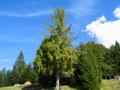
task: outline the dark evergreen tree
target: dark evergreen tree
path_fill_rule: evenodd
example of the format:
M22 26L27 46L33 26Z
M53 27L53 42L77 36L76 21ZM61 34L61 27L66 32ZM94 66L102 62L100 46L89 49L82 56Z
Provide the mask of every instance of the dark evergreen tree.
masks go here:
M5 68L1 70L0 73L0 87L6 86L6 69Z
M98 62L96 57L95 57L93 49L89 47L86 45L82 44L78 50L79 55L77 67L75 73L75 77L77 82L80 87L81 90L100 90L101 80L101 75L98 63L96 62Z
M18 56L16 61L13 67L12 74L13 79L12 77L13 81L12 79L13 83L14 84L18 83L21 84L25 82L25 81L23 77L26 64L25 66L25 64L23 52L22 51L18 54L20 55Z
M120 75L120 44L116 41L114 46L113 44L110 48L110 55L109 53L110 57L110 60L109 63L110 61L113 67L113 73L116 75Z
M25 80L23 81L29 81L33 83L33 84L36 83L37 77L36 73L33 68L31 64L28 65L27 64L23 72L23 77L21 77Z
M14 84L13 77L14 79L12 72L12 70L7 70L6 75L6 86L12 86Z

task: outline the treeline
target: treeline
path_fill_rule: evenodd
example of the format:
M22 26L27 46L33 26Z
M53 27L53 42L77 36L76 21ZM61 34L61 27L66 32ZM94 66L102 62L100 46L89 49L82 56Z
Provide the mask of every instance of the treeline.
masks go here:
M101 83L102 79L114 79L114 76L119 76L120 74L120 54L120 44L117 42L116 41L114 46L113 44L110 48L107 48L101 44L98 44L92 41L90 41L85 44L86 43L82 43L78 46L76 47L72 47L74 48L75 58L76 59L75 62L72 62L72 70L70 71L66 71L66 70L61 73L60 74L60 85L68 85L72 86L76 85L80 87L80 90L99 90L101 87ZM55 71L56 73L55 69L52 74L48 73L51 72L51 68L50 70L48 63L49 64L53 66L55 65L53 64L52 64L48 61L46 61L45 64L47 64L46 66L42 67L40 67L41 71L39 73L38 71L39 77L39 83L44 86L52 86L52 87L56 85L56 76ZM42 68L47 68L48 70L48 72L42 72ZM42 62L38 61L39 65L37 66L41 66L41 63ZM43 61L42 65L44 65L44 63ZM46 57L47 58L50 56ZM41 60L40 57L39 59ZM68 63L70 63L69 61ZM47 79L47 83L46 81Z
M45 38L42 42L36 53L36 56L34 60L32 65L26 65L24 59L22 52L20 52L20 54L17 59L11 71L6 71L4 68L0 73L0 86L4 86L17 84L18 83L22 84L27 81L31 81L33 83L38 83L43 86L47 87L54 87L55 85L56 90L59 90L59 86L61 85L65 85L78 86L80 90L100 90L101 86L101 82L103 78L104 79L112 78L115 76L120 75L120 44L116 41L114 45L113 45L109 48L104 47L102 44L98 44L92 41L85 43L80 43L80 45L75 47L71 44L74 39L75 38L71 38L71 33L72 25L68 26L65 23L66 16L63 9L56 9L53 16L51 16L53 22L52 24L54 25L48 25L48 28L50 32L50 35Z
M33 70L33 66L30 64L27 65L25 62L23 53L21 52L23 51L21 51L18 57L17 58L17 59L14 65L12 70L6 70L4 67L4 69L0 71L0 87L9 86L17 84L23 84L27 81L29 81L33 83L35 83L36 79L37 79L35 71Z
M74 51L77 57L75 58L77 59L75 63L73 63L73 67L72 68L74 69L72 73L73 74L64 73L62 74L60 79L61 85L64 84L75 85L77 84L83 87L86 81L87 84L94 85L93 87L96 87L98 83L97 83L98 81L100 84L102 78L103 79L109 79L114 77L115 76L120 75L120 44L117 42L109 48L104 47L102 44L97 44L92 41L85 44L83 43L76 47L74 47ZM46 86L53 86L55 85L55 81L56 79L54 74L52 75L39 73L39 75L36 73L31 64L27 65L24 60L24 56L22 52L21 51L14 65L12 70L8 70L4 69L0 71L0 87L13 85L16 84L23 84L27 81L29 81L33 83L37 83L38 82L43 85ZM37 77L38 75L40 77ZM47 83L46 81L47 79Z

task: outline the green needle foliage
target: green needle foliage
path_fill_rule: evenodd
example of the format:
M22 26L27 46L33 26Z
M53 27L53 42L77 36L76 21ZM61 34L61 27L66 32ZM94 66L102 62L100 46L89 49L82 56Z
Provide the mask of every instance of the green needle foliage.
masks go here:
M41 73L41 72L45 74L50 75L55 74L57 76L58 73L58 77L59 79L59 74L63 73L65 71L71 73L72 73L73 69L72 70L72 66L75 61L74 62L75 58L74 49L73 49L71 44L72 40L70 37L71 31L71 24L68 28L65 24L65 19L66 17L63 9L58 9L60 8L56 9L53 16L51 16L52 22L53 20L53 25L48 25L48 29L50 30L50 35L44 39L40 47L37 51L36 57L34 61L34 66L37 72L37 73Z
M16 61L13 67L13 72L12 70L13 78L13 84L17 83L21 83L20 84L25 82L22 76L23 76L23 75L25 68L25 64L26 66L23 53L22 50L19 54L19 56L18 56Z
M79 56L78 54L79 58L77 66L75 73L76 80L79 86L80 86L80 90L100 90L101 80L101 76L97 59L94 54L93 48L89 48L89 46L82 44L81 44L78 50L79 54Z

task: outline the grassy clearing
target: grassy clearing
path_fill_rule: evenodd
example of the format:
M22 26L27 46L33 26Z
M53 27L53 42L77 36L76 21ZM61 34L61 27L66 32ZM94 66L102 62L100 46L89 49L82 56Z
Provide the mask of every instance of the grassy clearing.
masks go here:
M48 88L50 89L46 88L43 89L41 86L37 85L28 86L26 85L15 85L17 86L12 86L0 88L0 90L50 90L54 90L54 88ZM101 90L120 90L120 80L103 80L102 82L102 86ZM61 86L61 88L60 86L61 90L80 90L78 89L67 86Z

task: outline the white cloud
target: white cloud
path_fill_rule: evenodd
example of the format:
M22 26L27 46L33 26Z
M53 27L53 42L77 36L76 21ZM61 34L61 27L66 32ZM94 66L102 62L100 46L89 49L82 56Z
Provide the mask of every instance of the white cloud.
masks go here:
M96 38L99 43L101 43L107 47L109 47L115 43L115 41L118 41L120 44L120 19L119 19L112 21L108 21L105 16L102 16L96 20L91 22L91 23L86 26L86 30L91 36ZM115 17L119 17L120 14L117 12L119 11L117 7L113 13L114 13Z
M120 18L120 7L118 8L116 8L113 13L114 13L115 17Z
M30 17L41 16L46 15L52 13L52 10L41 10L39 11L26 13L19 13L11 12L3 11L5 12L0 12L0 16L4 16L17 17Z

